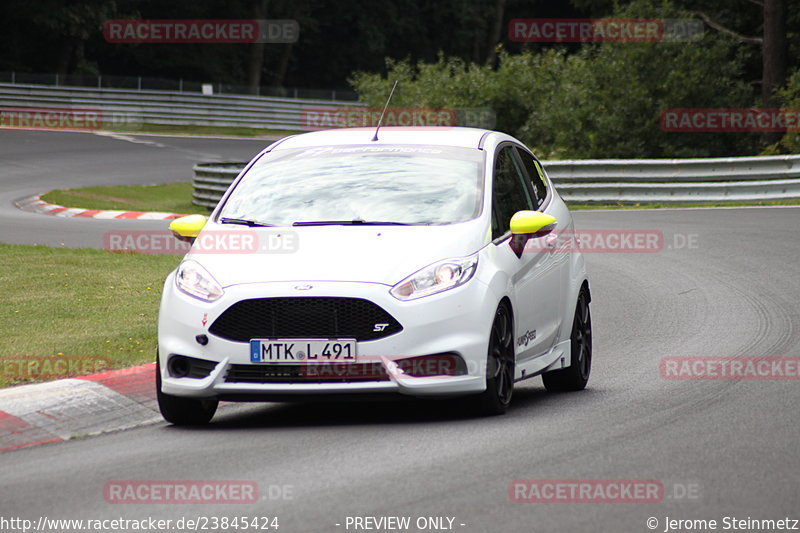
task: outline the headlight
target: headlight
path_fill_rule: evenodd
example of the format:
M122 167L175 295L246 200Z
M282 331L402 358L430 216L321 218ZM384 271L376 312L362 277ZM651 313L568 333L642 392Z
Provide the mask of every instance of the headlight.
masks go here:
M176 284L179 289L188 294L204 301L211 302L220 298L223 294L223 289L208 271L195 261L191 260L185 260L179 266L176 273Z
M401 281L389 291L396 298L403 301L415 299L434 294L459 286L467 282L473 275L477 267L477 254L469 257L443 260L422 269Z

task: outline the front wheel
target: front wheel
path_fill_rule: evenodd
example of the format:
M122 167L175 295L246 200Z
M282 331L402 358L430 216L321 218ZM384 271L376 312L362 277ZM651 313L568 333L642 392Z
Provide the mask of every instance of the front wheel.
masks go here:
M576 306L571 335L571 363L568 368L544 373L542 377L545 388L550 392L578 391L584 389L588 381L591 369L592 353L592 335L591 316L589 308L589 299L587 291L584 287L580 292Z
M497 309L491 330L486 367L486 390L476 398L478 412L487 415L497 415L505 413L511 402L514 384L515 360L513 341L513 334L512 315L507 305L501 304Z
M184 398L163 393L161 389L162 385L160 366L157 358L156 367L156 379L157 399L160 412L165 420L175 425L203 425L208 423L213 418L218 406L218 400L206 399L202 399Z

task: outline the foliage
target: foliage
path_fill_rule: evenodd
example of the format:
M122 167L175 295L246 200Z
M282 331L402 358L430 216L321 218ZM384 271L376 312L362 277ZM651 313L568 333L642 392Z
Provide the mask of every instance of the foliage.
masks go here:
M790 77L785 87L778 91L778 97L782 104L782 108L794 113L795 115L800 114L800 68L797 68ZM789 131L782 137L777 146L773 147L773 151L777 153L787 153L800 154L800 129L796 126Z
M707 33L701 41L686 43L633 43L629 42L590 44L571 54L563 48L550 48L543 51L501 55L498 70L442 56L434 63L414 63L410 61L387 61L387 77L362 72L354 74L350 81L363 100L371 105L382 105L391 83L396 79L401 82L393 105L454 108L488 106L496 112L498 129L516 136L547 158L672 157L731 155L757 151L759 138L752 134L668 133L660 130L659 120L662 110L683 107L749 107L754 101L753 89L741 80L742 66L741 45L724 36ZM616 16L678 18L690 16L668 4L656 9L641 1L625 6Z
M753 0L571 0L565 3L542 0L392 0L384 2L365 0L209 0L201 3L194 0L6 0L0 3L0 71L118 76L143 76L238 85L260 82L252 73L260 67L261 86L339 89L350 79L365 101L377 106L384 104L390 80L403 79L397 101L399 105L452 106L460 108L490 108L496 115L497 127L523 138L549 157L735 155L761 152L765 140L754 134L683 134L662 132L657 126L660 110L670 107L747 107L758 104L762 74L761 47L741 41L706 26L703 41L684 43L650 43L562 44L513 42L502 34L499 43L491 36L497 22L503 30L513 18L653 17L698 19L700 13L736 34L757 38L764 32L761 2ZM253 44L134 44L105 42L101 28L107 19L246 19L255 17L258 5L265 6L267 19L297 19L301 38L296 44L266 44L263 59L252 60ZM786 0L789 65L800 56L800 0ZM769 148L776 151L791 149L788 139ZM500 49L499 60L488 66L493 50Z

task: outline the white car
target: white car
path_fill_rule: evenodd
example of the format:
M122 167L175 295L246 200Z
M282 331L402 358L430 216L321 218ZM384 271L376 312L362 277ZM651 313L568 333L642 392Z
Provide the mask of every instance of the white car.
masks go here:
M236 178L208 219L195 214L170 224L177 237L195 242L190 251L165 283L159 315L157 382L158 401L165 420L175 424L203 424L211 420L220 401L294 401L331 395L363 399L392 394L419 397L463 397L464 405L491 415L506 412L515 382L542 374L547 391L583 390L589 377L592 353L589 286L583 256L557 236L573 234L573 219L537 159L521 142L504 133L470 128L384 128L376 133L371 129L339 129L296 135L277 141L254 158Z

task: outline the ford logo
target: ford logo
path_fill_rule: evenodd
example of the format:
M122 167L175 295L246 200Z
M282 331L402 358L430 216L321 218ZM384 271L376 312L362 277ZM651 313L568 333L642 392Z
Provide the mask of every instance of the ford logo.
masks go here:
M294 286L294 289L299 290L308 290L312 288L313 288L313 286L308 284L301 284L303 285L298 285Z

